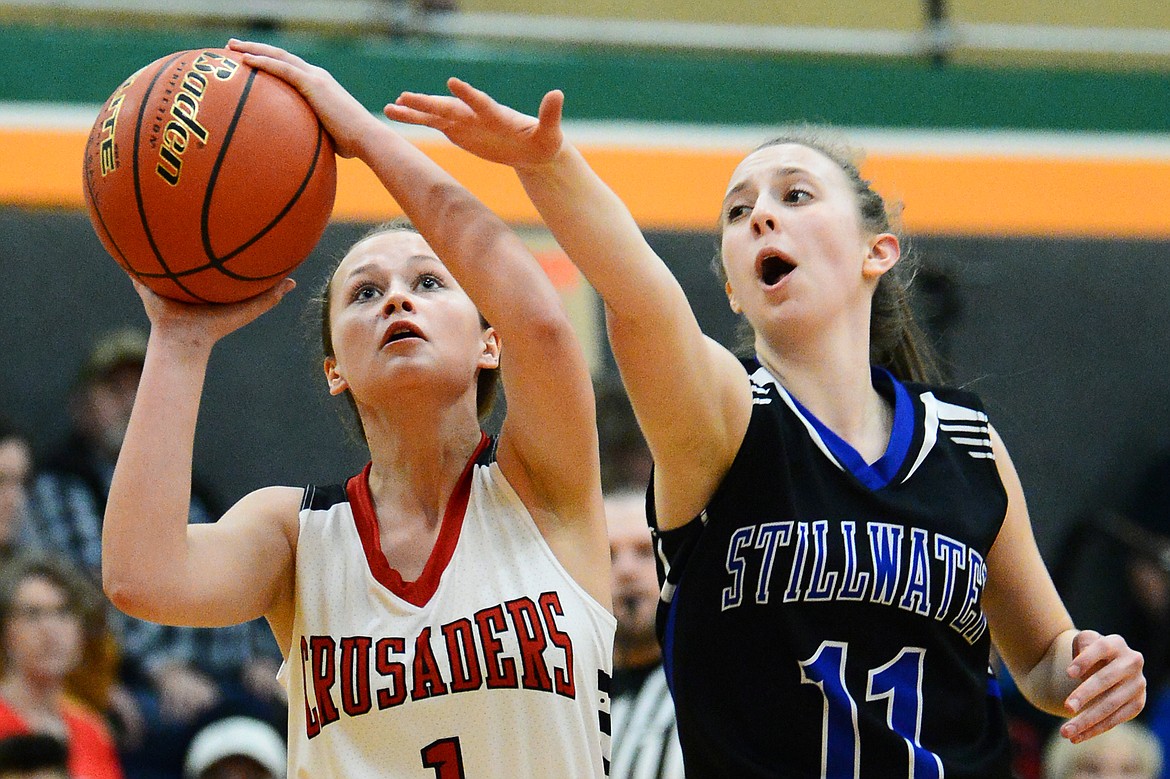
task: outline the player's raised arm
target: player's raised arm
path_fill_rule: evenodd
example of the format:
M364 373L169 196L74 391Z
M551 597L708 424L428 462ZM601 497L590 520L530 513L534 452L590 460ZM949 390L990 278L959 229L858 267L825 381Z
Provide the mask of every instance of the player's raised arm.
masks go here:
M385 111L390 118L439 129L459 146L483 158L515 167L530 197L563 249L604 299L610 340L639 421L656 461L660 493L670 506L661 516L667 522L687 520L702 507L731 462L747 424L751 398L746 376L733 355L703 335L680 285L646 241L625 205L589 166L560 130L563 95L556 90L543 97L538 118L517 113L461 80L450 79L451 97L405 93ZM669 394L672 403L662 403L663 393Z
M288 279L258 297L241 303L217 306L193 305L165 299L136 283L151 323L149 344L134 408L114 473L103 526L102 561L103 586L114 604L132 616L163 623L194 625L231 625L271 612L291 572L292 554L285 522L294 523L301 490L279 487L248 497L213 525L188 525L194 434L208 361L214 343L275 305L294 285Z
M596 542L587 547L604 550L594 401L588 366L557 291L521 239L481 202L414 145L370 113L325 71L275 47L235 41L230 45L245 53L245 62L289 81L314 106L342 155L358 157L369 166L501 338L501 371L508 407L498 451L500 465L539 521L544 513L586 525ZM598 593L604 591L604 579L596 576ZM582 572L595 570L591 565L581 565Z

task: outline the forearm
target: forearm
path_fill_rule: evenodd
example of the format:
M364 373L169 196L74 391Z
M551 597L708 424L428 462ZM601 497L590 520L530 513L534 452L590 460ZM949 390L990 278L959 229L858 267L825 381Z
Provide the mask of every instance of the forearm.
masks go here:
M501 219L441 167L410 142L388 128L380 126L366 134L359 154L473 300L484 316L499 330L568 325L556 291L521 239Z
M187 565L187 524L190 501L193 444L202 388L211 344L187 343L153 333L129 426L121 449L108 500L103 529L103 583L108 595L122 610L145 619L157 618L152 605L167 599L171 584L180 580Z
M624 316L644 311L649 318L661 319L664 311L690 314L690 308L676 279L648 244L625 204L592 169L578 150L566 142L552 160L544 164L517 168L517 173L528 195L559 244L611 309ZM677 300L678 306L668 305L672 298Z
M1078 684L1078 680L1072 678L1066 673L1073 658L1072 647L1077 630L1069 629L1057 635L1042 658L1031 668L1021 672L1015 681L1024 697L1035 707L1051 714L1061 717L1069 717L1073 714L1064 703Z

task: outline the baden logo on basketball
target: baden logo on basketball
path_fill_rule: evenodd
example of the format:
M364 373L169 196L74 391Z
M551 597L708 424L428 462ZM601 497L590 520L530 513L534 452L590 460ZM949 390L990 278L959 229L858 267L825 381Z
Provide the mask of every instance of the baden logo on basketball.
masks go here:
M177 186L181 175L182 156L190 141L190 137L193 133L200 143L207 143L208 130L196 120L201 102L209 81L202 73L211 73L217 80L225 81L231 78L238 68L238 63L213 52L203 51L192 65L193 69L184 74L177 93L170 108L171 119L162 131L162 144L159 150L160 160L156 167L157 174L171 186Z

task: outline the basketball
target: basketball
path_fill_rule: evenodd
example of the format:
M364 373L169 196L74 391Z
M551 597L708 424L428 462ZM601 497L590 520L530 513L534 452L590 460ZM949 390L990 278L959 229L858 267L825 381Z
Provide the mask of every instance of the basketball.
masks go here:
M126 272L162 296L194 303L229 303L253 297L285 278L316 246L330 217L336 190L336 162L331 140L300 93L281 80L244 64L236 51L212 48L177 52L154 61L126 79L103 105L87 140L83 170L83 189L92 225L106 249Z

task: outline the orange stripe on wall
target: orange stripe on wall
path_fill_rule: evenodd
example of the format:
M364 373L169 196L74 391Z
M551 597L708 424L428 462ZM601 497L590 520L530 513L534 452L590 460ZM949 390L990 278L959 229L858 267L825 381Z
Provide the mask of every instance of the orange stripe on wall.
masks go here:
M1170 238L1170 160L1082 159L1057 159L959 156L942 159L893 155L867 160L866 172L885 197L904 202L903 222L909 233L998 234L1025 236L1089 236L1143 238Z
M927 234L1170 238L1170 159L1055 158L965 155L939 156L886 153L870 155L865 170L886 198L904 203L903 224L909 233ZM643 228L695 231L713 231L726 182L742 155L739 151L594 147L582 149L595 169L621 195ZM0 129L0 204L82 208L80 169L86 134L74 131ZM506 167L484 162L446 144L427 142L419 145L509 222L534 223L539 220L513 172ZM368 168L353 160L340 160L338 194L334 212L336 219L377 221L400 212Z
M82 206L82 156L87 135L83 133L51 130L29 131L0 129L0 203L16 205Z

